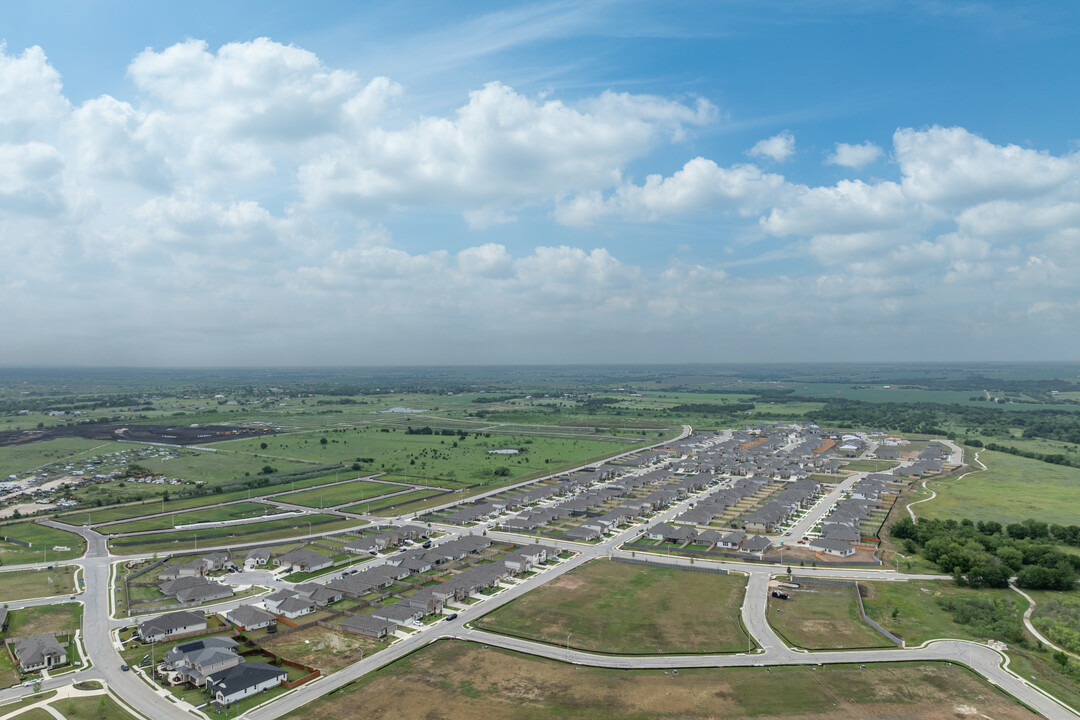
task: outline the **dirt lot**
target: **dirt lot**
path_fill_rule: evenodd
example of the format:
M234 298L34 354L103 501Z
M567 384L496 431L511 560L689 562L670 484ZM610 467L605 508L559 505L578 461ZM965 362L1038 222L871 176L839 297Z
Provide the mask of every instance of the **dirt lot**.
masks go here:
M333 631L319 626L290 634L267 643L261 646L284 658L318 668L325 674L329 674L387 647L382 641L357 635Z
M566 665L456 641L441 641L294 712L308 720L334 720L356 718L436 718L443 720L569 718L573 719L716 718L796 718L810 720L850 717L886 720L981 718L1032 718L1031 713L960 667L933 664L875 665L862 670L857 666L828 666L820 668L766 668L681 670L676 677L663 671L617 671Z

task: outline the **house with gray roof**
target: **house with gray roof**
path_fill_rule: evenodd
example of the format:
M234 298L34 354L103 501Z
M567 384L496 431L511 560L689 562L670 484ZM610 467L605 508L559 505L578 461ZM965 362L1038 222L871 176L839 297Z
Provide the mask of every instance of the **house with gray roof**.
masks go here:
M226 614L226 619L241 630L255 630L277 624L276 618L271 614L263 610L250 605L241 605Z
M310 550L299 548L274 559L274 565L291 572L299 572L306 573L315 572L332 566L332 559Z
M369 615L348 615L339 622L338 626L343 630L350 633L363 635L375 638L382 638L393 632L396 628L396 623L376 618Z
M138 625L138 633L141 641L145 643L152 642L160 642L175 637L175 636L207 629L207 623L204 613L200 611L178 611L143 620Z
M224 637L208 637L179 644L168 651L163 662L167 671L174 674L174 680L178 682L190 682L197 687L204 686L207 676L242 663L242 659L235 649L237 645L237 641Z
M67 663L67 652L51 633L46 633L16 639L10 644L21 671L25 673L52 668Z
M850 544L841 540L826 538L820 538L809 541L808 547L811 551L820 552L841 557L847 557L855 554L855 548Z
M287 670L277 667L265 662L246 662L214 673L205 679L205 689L219 705L229 705L242 699L278 686L287 679Z
M758 555L760 557L772 547L771 540L764 536L756 535L758 536L751 536L743 545L741 549L744 552Z

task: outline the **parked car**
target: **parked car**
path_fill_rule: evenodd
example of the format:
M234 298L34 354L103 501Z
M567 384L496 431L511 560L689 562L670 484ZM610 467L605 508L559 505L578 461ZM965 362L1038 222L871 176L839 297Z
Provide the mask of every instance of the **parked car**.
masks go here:
M457 613L451 613L444 619L447 621L451 621L457 619L458 615Z
M127 671L130 669L128 664L122 664L119 668L123 671Z

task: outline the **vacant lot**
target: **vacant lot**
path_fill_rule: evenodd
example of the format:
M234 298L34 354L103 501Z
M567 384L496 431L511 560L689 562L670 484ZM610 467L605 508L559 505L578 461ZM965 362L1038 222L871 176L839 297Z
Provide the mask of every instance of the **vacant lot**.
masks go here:
M745 589L745 578L741 575L721 575L616 562L601 558L571 571L478 620L475 624L483 629L565 646L570 632L570 646L578 649L616 653L746 652L748 642L739 620L739 611Z
M859 617L855 587L845 585L806 584L796 590L785 590L790 596L789 600L779 600L769 597L768 618L773 628L790 643L798 647L810 649L831 649L896 646L872 628Z
M46 605L13 610L9 613L7 638L25 637L48 632L74 632L80 628L82 617L82 605L78 603L69 603L63 602L55 605Z
M1005 599L1017 603L1020 612L1028 606L1025 600L1011 590L974 589L957 587L951 580L937 581L873 582L860 583L864 592L864 606L869 617L905 640L908 645L918 645L929 640L939 638L956 638L983 641L988 640L968 627L954 622L951 613L940 606L939 599L946 598L962 599L979 597L991 599Z
M974 520L993 520L1003 523L1020 522L1031 517L1048 523L1075 524L1076 508L1080 506L1080 469L1055 465L1001 453L981 450L978 457L987 467L986 471L972 473L961 479L948 479L930 482L929 487L937 492L937 497L914 508L920 517L937 518L970 518Z
M353 482L341 484L278 496L274 499L282 502L316 508L329 507L370 499L391 493L408 489L407 486L358 480Z
M51 570L41 569L0 572L0 602L71 594L75 592L74 574L75 566L60 566Z
M443 720L472 720L476 718L537 719L641 720L650 718L723 719L778 717L808 720L848 718L953 720L970 714L999 720L1032 718L1030 712L964 669L942 664L843 666L679 670L677 677L661 670L621 671L568 665L456 641L440 641L293 712L289 717L311 720L346 720L354 718L439 718Z
M360 660L386 647L386 643L380 640L336 631L321 627L314 627L281 637L264 644L262 647L286 659L316 667L325 674L329 674Z
M857 472L882 472L897 467L900 462L889 460L877 460L872 459L868 460L856 460L848 461L841 469Z
M0 564L13 565L36 562L63 561L80 557L85 551L85 542L79 535L30 522L22 522L0 526L0 538L11 538L30 543L30 547L0 539ZM69 550L54 550L55 547L65 547Z

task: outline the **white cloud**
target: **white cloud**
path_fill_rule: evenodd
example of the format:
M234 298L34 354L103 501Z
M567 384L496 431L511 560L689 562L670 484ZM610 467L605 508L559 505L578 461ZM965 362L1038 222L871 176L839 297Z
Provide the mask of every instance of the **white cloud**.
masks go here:
M848 167L856 169L861 168L877 160L882 154L881 148L869 141L856 145L844 143L837 143L834 152L827 157L826 163Z
M59 73L50 65L42 48L36 46L26 49L20 56L7 55L6 44L0 41L0 138L7 142L19 142L27 140L44 126L56 124L69 111L69 103L62 93L62 85Z
M795 138L790 131L786 130L776 135L758 142L747 152L750 156L759 157L767 157L776 162L783 162L790 158L795 152Z
M399 130L376 129L305 163L299 173L301 189L309 204L317 208L336 208L362 212L374 207L429 208L460 208L474 225L487 226L491 217L504 222L508 217L500 214L571 193L609 187L619 182L624 164L650 150L664 131L679 136L685 125L707 123L714 113L711 105L701 101L692 107L652 97L604 93L573 108L555 100L530 99L495 81L469 94L469 101L451 118L427 117Z

